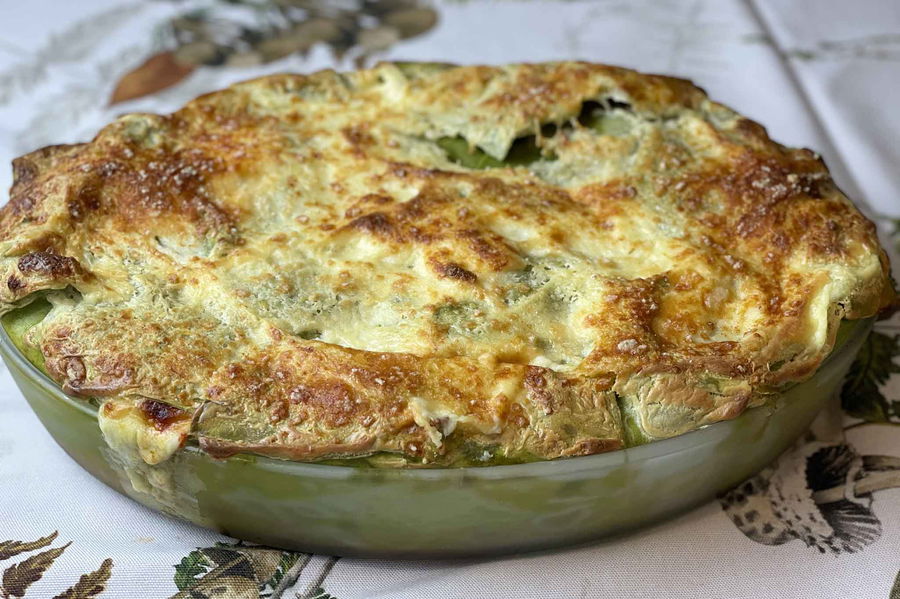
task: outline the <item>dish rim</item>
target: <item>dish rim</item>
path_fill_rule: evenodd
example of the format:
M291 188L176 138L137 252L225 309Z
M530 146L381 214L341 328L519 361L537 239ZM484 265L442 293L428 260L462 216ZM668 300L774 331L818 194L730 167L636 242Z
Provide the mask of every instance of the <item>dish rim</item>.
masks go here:
M784 406L767 404L746 410L736 418L710 424L674 437L613 451L589 455L514 464L500 464L480 466L401 468L358 467L286 460L250 453L241 453L225 458L214 458L195 445L186 445L178 450L221 463L241 463L274 471L291 471L292 475L324 478L346 478L350 476L372 476L381 478L391 476L421 479L440 478L454 475L464 477L498 479L559 475L593 469L601 471L617 465L640 462L673 455L717 442L728 434L726 425L735 423L751 412L768 409L772 414ZM96 420L98 409L83 399L64 393L57 383L28 360L13 342L5 326L0 323L0 355L26 375L29 380L49 396ZM841 325L850 327L843 339L836 340L835 345L810 378L795 384L809 382L871 331L875 317L854 320L843 320Z

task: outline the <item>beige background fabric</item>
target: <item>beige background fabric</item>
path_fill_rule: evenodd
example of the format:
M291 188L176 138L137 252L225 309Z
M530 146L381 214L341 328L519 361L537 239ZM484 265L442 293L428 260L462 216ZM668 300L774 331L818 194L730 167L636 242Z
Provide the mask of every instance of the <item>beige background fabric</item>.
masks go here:
M526 0L418 2L423 12L413 30L360 33L341 58L332 43L295 41L286 57L261 42L248 48L233 42L235 24L258 28L269 7L268 0L161 0L138 2L119 0L0 0L0 163L44 145L86 140L116 115L131 111L169 112L198 94L264 73L342 68L376 60L435 60L470 63L583 59L692 78L716 99L763 123L777 141L814 148L824 156L840 185L878 221L899 273L893 219L900 218L900 5L897 1L661 0L536 1ZM767 522L784 533L777 539L737 526L735 496L712 502L668 522L629 535L570 550L490 560L408 563L283 554L290 585L261 580L225 591L224 597L375 598L538 598L649 597L894 599L900 596L900 586L892 591L900 569L900 488L889 487L852 499L868 523L878 522L880 534L860 540L857 552L819 551L826 539L797 539L788 521ZM268 549L235 546L236 541L151 512L101 485L70 460L45 432L2 367L0 374L0 540L32 541L58 531L46 546L0 559L0 572L52 547L72 543L24 593L27 598L54 598L89 573L95 583L106 580L100 597L118 598L186 596L211 573L206 549L218 543L237 561ZM900 356L889 353L887 360L857 366L860 377L876 376L873 367L888 372L879 394L822 415L811 435L761 476L769 485L800 486L812 455L900 456L900 373ZM190 13L225 49L215 56L184 50L170 23ZM140 64L179 50L195 62L177 81L154 79ZM895 351L900 319L880 323L873 344ZM128 73L140 78L137 97L111 104ZM308 2L353 13L363 1ZM772 499L750 487L742 499L768 506ZM864 422L855 416L874 404L883 422ZM841 533L862 538L854 523L841 522ZM9 188L11 170L1 167L0 188ZM799 501L797 509L820 509L814 503Z

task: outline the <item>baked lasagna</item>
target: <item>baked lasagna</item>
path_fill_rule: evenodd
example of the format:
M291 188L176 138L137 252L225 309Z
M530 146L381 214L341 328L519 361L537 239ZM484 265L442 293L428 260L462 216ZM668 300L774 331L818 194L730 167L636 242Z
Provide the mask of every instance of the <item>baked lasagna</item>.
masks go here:
M715 102L688 81L595 64L564 62L493 67L394 62L355 72L272 75L200 97L172 115L130 114L117 119L88 143L44 148L16 160L9 202L0 212L0 310L7 312L41 301L42 317L24 336L37 364L67 392L96 403L103 435L117 453L157 465L189 443L218 458L246 452L300 461L366 459L385 466L449 466L514 463L600 453L673 436L737 416L814 373L831 349L841 320L872 317L895 301L887 260L872 225L836 187L819 157L809 150L786 148L770 140L762 126Z

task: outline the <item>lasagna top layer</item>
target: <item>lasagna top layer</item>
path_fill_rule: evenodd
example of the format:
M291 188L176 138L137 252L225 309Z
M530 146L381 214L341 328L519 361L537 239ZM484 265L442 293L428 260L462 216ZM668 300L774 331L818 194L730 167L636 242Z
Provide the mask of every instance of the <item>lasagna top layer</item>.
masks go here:
M201 97L170 116L131 114L114 121L90 143L46 148L17 159L10 201L0 212L0 310L43 296L53 309L29 334L49 373L68 392L100 400L100 425L113 446L125 447L149 464L164 460L191 438L216 457L246 451L299 460L384 455L389 465L499 463L591 454L681 433L740 414L783 386L809 377L831 350L839 321L872 316L895 298L874 228L841 193L816 154L771 142L761 126L710 100L689 82L590 63L547 63L495 67L389 63L358 72L268 76Z

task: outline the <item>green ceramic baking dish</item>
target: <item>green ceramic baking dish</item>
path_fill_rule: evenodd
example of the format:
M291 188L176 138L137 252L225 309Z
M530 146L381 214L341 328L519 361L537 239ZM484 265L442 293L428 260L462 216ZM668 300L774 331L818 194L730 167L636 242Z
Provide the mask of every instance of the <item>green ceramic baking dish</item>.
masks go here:
M0 333L0 352L18 386L47 430L72 458L105 484L149 507L235 537L274 546L326 554L399 558L444 558L499 554L551 548L587 541L657 521L708 500L761 469L801 435L824 404L833 396L871 327L872 320L844 323L835 349L813 378L790 388L765 407L750 410L735 420L723 422L671 439L604 454L528 464L448 469L381 469L283 461L252 455L240 455L219 461L190 446L162 465L128 473L111 457L97 423L96 407L84 400L68 396L18 349L7 331L21 326L14 313L4 318L4 328Z

